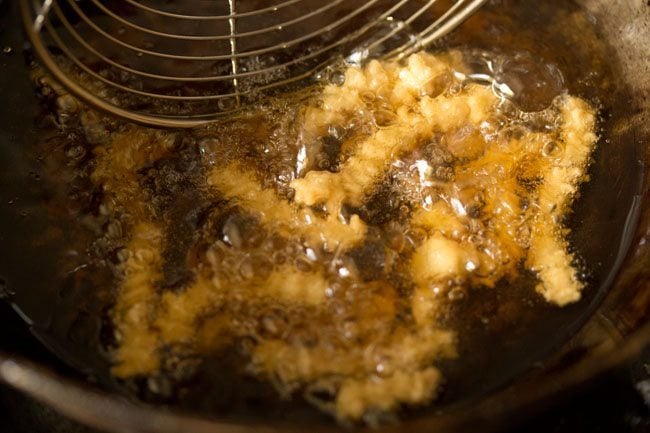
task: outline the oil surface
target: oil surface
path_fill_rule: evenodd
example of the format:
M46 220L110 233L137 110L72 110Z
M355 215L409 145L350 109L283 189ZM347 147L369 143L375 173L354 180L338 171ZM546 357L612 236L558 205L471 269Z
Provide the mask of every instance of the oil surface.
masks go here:
M47 330L42 335L59 348L61 355L101 378L106 367L101 354L102 318L111 304L113 295L107 284L111 278L110 261L97 260L113 247L94 240L106 230L99 205L101 192L92 190L83 169L88 163L90 146L79 132L60 136L55 133L47 145L42 144L39 153L48 153L47 167L41 166L41 184L46 183L44 198L49 202L48 217L59 222L60 231L48 228L50 243L42 230L38 230L38 239L57 253L51 255L61 258L63 272L69 276L56 286L61 288L55 297L48 288L38 298L25 291L21 294L15 278L16 303L36 323ZM616 166L605 146L601 146L593 174L595 182L586 189L575 218L580 222L592 217L600 222L592 229L581 229L578 224L574 231L575 247L590 269L591 288L582 304L560 311L541 303L526 286L531 281L514 284L511 291L473 293L461 307L460 317L472 317L477 320L461 320L457 326L469 328L473 337L461 343L461 363L448 367L449 385L442 402L453 402L480 394L502 384L527 367L567 336L546 337L557 334L556 329L574 326L589 311L588 302L594 299L600 281L604 279L612 259L590 242L583 242L593 235L593 229L613 220L591 194L597 195L598 181ZM611 110L616 85L604 51L586 17L566 2L529 10L508 2L498 2L472 19L446 43L451 46L467 46L492 53L504 52L517 63L503 70L514 75L503 80L515 89L518 80L526 82L531 74L536 74L535 81L548 81L550 89L526 97L532 109L548 102L545 97L565 88ZM263 392L264 385L245 379L233 383L213 370L198 375L199 386L188 386L185 394L180 394L175 402L160 396L161 386L149 383L139 387L145 398L210 412L276 414L278 404L294 417L302 416L294 404L275 403L272 392ZM185 161L181 151L176 162L169 162L172 168L160 167L156 169L174 171L174 165L191 164L191 154ZM56 313L41 308L43 299L58 299ZM212 387L218 387L223 392L213 394L215 401L198 398ZM165 277L174 283L183 277L170 268ZM225 372L231 370L237 360L220 359ZM615 244L619 234L613 233L603 239ZM68 220L83 228L70 233ZM59 245L66 245L66 256L61 255ZM183 227L179 227L178 238L184 238ZM576 33L566 34L566 28L573 28ZM618 182L624 182L619 174L614 175ZM506 6L510 16L501 13ZM591 66L576 69L575 64ZM477 369L479 365L493 367ZM173 206L182 211L183 205ZM563 79L558 83L558 72Z

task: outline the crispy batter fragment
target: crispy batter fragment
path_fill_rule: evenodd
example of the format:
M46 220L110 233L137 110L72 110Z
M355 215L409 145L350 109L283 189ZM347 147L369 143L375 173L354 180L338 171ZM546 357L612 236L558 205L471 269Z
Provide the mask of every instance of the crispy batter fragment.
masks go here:
M348 67L343 85L328 85L299 111L297 136L287 137L281 150L262 145L270 160L297 165L284 171L269 163L263 174L237 156L260 154L252 149L213 151L210 157L197 156L200 175L192 195L203 200L197 212L166 214L148 202L152 195L184 192L186 185L175 170L157 188L146 190L145 172L163 158L174 159L172 149L185 143L171 135L130 126L96 147L93 181L102 186L106 205L129 233L120 261L121 284L112 316L119 345L114 354L113 375L123 378L169 373L180 357L208 357L237 347L247 371L269 381L286 397L298 391L342 421L359 420L370 414L397 410L402 405L426 405L437 396L441 383L440 360L456 357L457 333L441 324L455 296L471 296L469 288L487 287L499 290L525 268L537 275L536 290L547 300L560 306L579 300L582 286L569 251L563 222L585 174L596 139L594 110L583 100L563 94L541 113L523 113L487 86L454 73L460 63L458 52L436 56L419 52L403 63L371 61L365 68ZM164 277L172 266L181 267L186 278L168 281ZM328 160L324 166L304 161L324 153ZM273 131L273 118L260 130ZM289 184L296 194L284 194ZM227 147L228 140L214 140Z
M158 336L152 326L152 322L155 315L155 301L157 297L155 283L160 277L160 269L162 261L160 256L161 242L161 232L154 224L140 223L133 229L131 242L128 247L130 253L123 266L124 278L122 283L120 296L116 305L113 310L113 319L117 326L117 334L120 345L115 358L115 365L112 370L113 374L119 377L126 377L156 373L160 366L160 362L158 352Z
M244 169L235 162L225 167L216 167L209 175L208 184L216 188L222 194L246 209L255 213L264 223L272 226L281 233L286 236L298 234L309 242L315 244L326 244L331 250L340 247L344 248L358 243L365 236L366 226L357 215L352 215L347 223L340 221L338 212L330 212L326 218L321 218L308 208L296 206L280 198L271 190L261 190L260 184L254 178L250 171Z
M352 68L348 70L345 84L340 87L330 86L326 88L323 104L325 108L318 113L326 118L320 120L315 113L308 111L307 125L324 123L330 120L329 114L338 103L343 105L343 111L363 107L359 94L382 101L381 108L375 111L372 120L376 129L367 139L358 143L353 154L343 165L338 173L319 171L308 172L304 178L294 180L291 185L296 190L295 201L308 206L325 203L328 210L338 214L344 202L354 206L361 206L365 193L369 191L389 167L391 161L412 150L431 137L434 132L447 132L468 124L477 125L484 119L491 105L498 100L490 90L482 86L470 85L466 92L456 96L438 95L433 90L436 80L447 79L451 72L448 64L433 56L425 54L415 54L409 58L407 66L401 69L389 64L387 70L377 61L371 62L364 72Z
M553 144L561 149L552 149L559 154L553 165L545 169L542 175L543 181L539 190L539 203L540 213L533 224L531 242L527 263L529 267L538 273L540 280L537 290L548 301L562 306L579 300L583 284L578 278L576 269L572 267L573 256L567 251L566 232L561 226L562 220L568 211L568 206L577 193L578 184L587 179L585 173L597 137L594 132L596 120L593 110L583 100L572 97L564 97L561 109L561 142Z
M340 390L337 396L335 410L339 417L346 419L359 419L370 410L389 412L396 409L399 402L414 405L422 405L430 402L435 396L439 387L441 375L437 369L431 367L413 372L398 371L393 375L385 378L375 377L360 380L354 379L346 379L341 385Z

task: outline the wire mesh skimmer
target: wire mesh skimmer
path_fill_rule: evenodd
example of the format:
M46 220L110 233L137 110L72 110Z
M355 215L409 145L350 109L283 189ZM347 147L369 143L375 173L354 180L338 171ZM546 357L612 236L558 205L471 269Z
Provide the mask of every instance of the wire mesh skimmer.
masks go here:
M161 127L194 127L270 95L294 89L327 75L329 66L343 57L358 63L369 57L399 57L414 51L447 34L487 0L373 0L357 1L335 0L185 0L20 0L24 24L34 50L47 70L76 97L101 110L139 123Z

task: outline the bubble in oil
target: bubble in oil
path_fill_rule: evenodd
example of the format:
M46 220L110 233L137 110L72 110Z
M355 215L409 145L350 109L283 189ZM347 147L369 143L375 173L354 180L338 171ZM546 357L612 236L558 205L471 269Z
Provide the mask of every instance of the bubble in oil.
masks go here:
M375 103L377 99L375 92L369 91L362 91L359 96L362 101L368 108L372 107Z
M222 228L222 239L224 243L231 246L236 249L241 249L244 243L242 236L242 228L239 220L235 217L229 217L224 224Z
M287 256L284 252L280 251L275 251L272 256L272 260L274 264L281 265L287 262Z
M560 157L564 152L564 145L561 141L549 140L542 146L542 156L549 158L556 158Z
M377 127L381 129L383 128L387 128L397 123L399 119L396 113L392 111L385 109L378 109L373 112L373 119L374 123Z
M337 86L342 86L345 82L345 76L343 72L339 71L335 71L329 76L329 81L333 84Z
M554 98L564 90L565 80L559 68L554 63L546 63L528 53L519 53L502 61L495 73L495 80L508 87L511 97L524 112L533 112L540 111L550 106Z
M271 261L266 255L260 254L254 254L249 258L249 262L254 272L254 276L262 281L266 280L270 276L274 269L274 265Z
M240 264L239 269L239 273L242 278L246 280L251 280L254 278L255 274L255 270L253 266L253 263L249 260L245 260Z

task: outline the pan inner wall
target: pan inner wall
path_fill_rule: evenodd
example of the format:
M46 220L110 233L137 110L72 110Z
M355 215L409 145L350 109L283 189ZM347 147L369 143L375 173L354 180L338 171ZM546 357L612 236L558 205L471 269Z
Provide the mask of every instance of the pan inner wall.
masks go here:
M621 5L622 15L607 16L602 2L583 2L596 16L596 25L572 3L555 0L529 10L510 1L494 2L469 21L443 44L452 47L470 47L507 52L528 52L545 61L555 63L564 74L569 92L584 97L602 108L603 133L591 171L592 181L584 187L571 218L572 244L583 263L589 285L582 302L562 310L538 302L526 307L522 298L509 300L523 304L515 321L505 322L501 330L466 323L471 338L461 343L461 362L445 367L451 380L439 403L443 407L478 398L506 384L557 348L590 316L608 285L626 244L625 234L634 220L634 205L641 181L645 144L639 137L648 137L641 121L646 113L639 109L646 106L648 71L637 72L648 65L635 63L643 53L632 52L644 44L631 44L614 52L605 37L626 15L638 12L639 19L632 21L628 42L648 34L640 5ZM65 170L57 170L70 158L65 153L73 142L84 143L81 136L60 137L50 115L43 113L37 120L41 138L18 147L15 139L2 142L3 169L2 197L5 201L0 218L5 246L0 257L0 274L6 281L14 305L31 324L34 335L61 358L85 374L93 375L102 386L132 395L134 391L114 382L110 377L102 340L107 328L105 316L112 302L111 271L100 263L89 264L88 248L96 237L98 228L77 217L88 209L69 209L87 187ZM220 386L237 394L238 390L256 388L257 400L245 396L239 400L205 402L197 407L194 400L171 402L176 405L210 413L219 412L230 417L249 417L274 418L320 422L325 420L301 402L278 402L268 390L260 392L259 384L234 381L226 384L223 377L210 376L210 386ZM468 311L480 305L490 305L504 301L487 292L476 296ZM144 399L156 402L156 396L140 395ZM513 11L507 18L500 15L501 10ZM93 198L90 193L83 201L91 205ZM611 63L620 54L621 64Z

